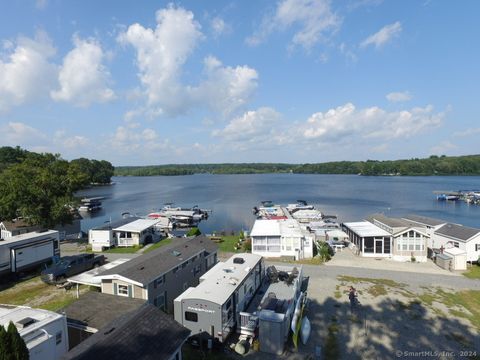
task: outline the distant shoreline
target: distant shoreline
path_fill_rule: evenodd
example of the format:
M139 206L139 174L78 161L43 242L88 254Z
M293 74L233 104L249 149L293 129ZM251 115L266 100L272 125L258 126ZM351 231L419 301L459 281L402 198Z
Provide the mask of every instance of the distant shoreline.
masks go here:
M277 163L230 163L208 164L176 164L141 166L123 166L115 168L114 176L172 176L202 174L212 174L216 175L225 174L273 174L282 173L305 174L381 176L480 176L480 154L454 157L440 156L432 156L422 159L389 160L381 161L374 160L360 161L344 161L320 163L295 164Z

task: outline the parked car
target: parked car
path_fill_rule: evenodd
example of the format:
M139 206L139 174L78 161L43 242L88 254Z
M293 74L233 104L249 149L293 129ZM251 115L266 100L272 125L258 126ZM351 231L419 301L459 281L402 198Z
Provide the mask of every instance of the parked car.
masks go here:
M41 272L41 280L49 284L59 284L65 282L67 278L74 275L104 264L106 259L103 255L87 254L79 254L81 255L68 256L62 257L59 262L53 264Z

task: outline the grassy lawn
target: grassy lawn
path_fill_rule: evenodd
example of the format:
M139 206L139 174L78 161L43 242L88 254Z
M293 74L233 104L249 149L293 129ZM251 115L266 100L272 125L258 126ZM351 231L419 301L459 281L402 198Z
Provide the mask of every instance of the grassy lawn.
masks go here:
M171 244L172 240L171 238L165 238L154 244L149 247L143 252L144 254L154 250L165 245Z
M468 272L464 272L463 275L469 278L474 279L480 279L480 266L478 265L473 265L466 271Z
M218 243L220 253L221 252L240 252L244 250L235 250L235 246L238 244L239 240L239 234L234 234L236 235L231 235L219 236L217 237L221 237L222 241Z
M56 311L66 306L76 300L76 293L73 289L68 291L57 288L53 285L49 285L42 282L39 276L37 276L31 279L19 282L12 286L0 292L0 304L24 305L36 308L40 308L52 311ZM81 293L88 291L87 287L81 288Z
M117 253L122 254L131 253L135 253L144 246L135 246L131 247L117 247L106 250L101 253Z

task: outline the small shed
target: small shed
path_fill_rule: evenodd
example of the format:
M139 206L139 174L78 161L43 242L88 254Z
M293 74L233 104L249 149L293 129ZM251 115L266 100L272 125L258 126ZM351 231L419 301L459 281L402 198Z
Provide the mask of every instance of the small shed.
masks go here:
M467 263L467 255L466 251L460 249L455 247L450 248L444 249L444 253L452 258L452 262L451 267L452 270L466 270L467 268L466 261Z

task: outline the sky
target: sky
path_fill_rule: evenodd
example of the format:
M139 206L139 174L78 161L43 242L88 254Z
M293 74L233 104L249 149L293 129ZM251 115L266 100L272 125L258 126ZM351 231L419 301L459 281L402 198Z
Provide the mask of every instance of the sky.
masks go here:
M0 146L20 146L32 151L59 153L67 160L82 157L107 160L116 166L194 163L247 162L309 163L344 160L399 159L437 155L457 155L478 154L480 82L480 2L475 0L456 2L445 0L372 0L186 1L178 2L111 0L94 1L26 0L0 0Z

